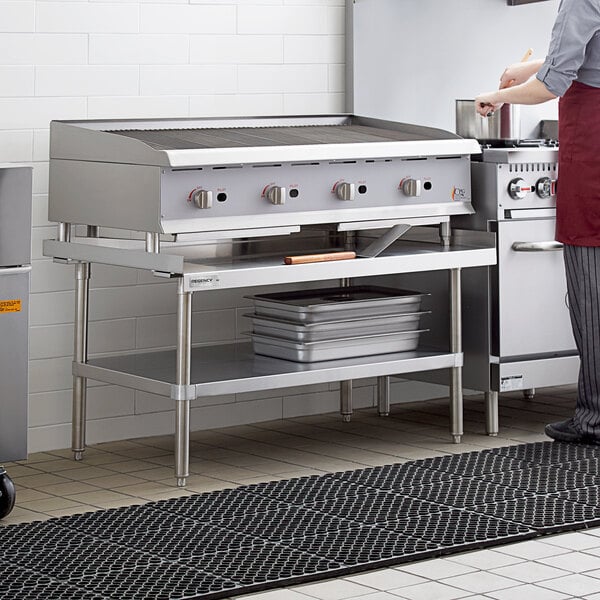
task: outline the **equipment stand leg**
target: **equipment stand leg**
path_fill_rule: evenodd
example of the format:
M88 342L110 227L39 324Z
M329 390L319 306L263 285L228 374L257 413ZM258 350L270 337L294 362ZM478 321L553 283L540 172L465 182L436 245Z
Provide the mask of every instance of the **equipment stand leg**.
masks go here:
M377 378L377 391L378 413L380 417L388 416L390 412L390 376L381 376Z
M179 391L176 401L175 446L175 474L178 487L185 487L186 479L189 475L189 454L190 400L188 392L190 386L191 368L191 321L192 293L183 291L183 279L180 277L178 285L177 324L177 360L176 387Z
M499 393L495 391L484 392L485 405L486 433L491 436L497 436L499 431L498 401L499 397Z
M352 415L353 411L352 400L352 380L348 380L340 382L340 411L342 418L343 422L350 422Z
M88 318L89 296L90 263L80 262L75 265L75 308L74 331L74 362L79 363L86 363L88 356ZM87 381L86 377L74 376L73 381L72 414L72 449L75 460L82 460L86 445L86 415Z
M452 353L462 353L462 329L461 306L461 272L460 268L450 269L450 344ZM455 443L460 443L463 432L463 401L462 378L462 367L451 367L450 397L451 436Z

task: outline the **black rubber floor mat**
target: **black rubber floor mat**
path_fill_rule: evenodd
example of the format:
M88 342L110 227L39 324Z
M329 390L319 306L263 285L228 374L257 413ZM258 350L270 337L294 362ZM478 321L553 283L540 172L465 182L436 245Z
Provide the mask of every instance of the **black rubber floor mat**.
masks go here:
M51 519L47 521L0 527L0 599L142 600L217 599L473 549L528 539L554 532L600 525L600 447L546 442L444 456L398 464L253 485L151 503Z

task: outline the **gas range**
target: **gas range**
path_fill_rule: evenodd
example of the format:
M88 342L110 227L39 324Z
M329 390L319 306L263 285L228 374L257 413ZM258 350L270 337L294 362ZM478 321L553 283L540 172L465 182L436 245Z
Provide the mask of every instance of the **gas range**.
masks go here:
M508 219L555 216L556 192L558 172L558 141L554 139L528 139L524 140L479 140L482 152L472 161L473 202L480 228L488 221L498 221Z

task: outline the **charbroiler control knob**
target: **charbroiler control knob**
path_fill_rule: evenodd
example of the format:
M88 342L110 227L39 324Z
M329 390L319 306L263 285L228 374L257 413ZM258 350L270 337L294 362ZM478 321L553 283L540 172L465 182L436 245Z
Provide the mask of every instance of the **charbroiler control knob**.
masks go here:
M355 184L342 181L336 183L334 187L334 191L338 199L346 201L351 201L355 199Z
M272 204L276 205L280 205L285 204L286 196L286 188L274 185L270 185L265 188L263 194Z
M552 180L548 177L541 177L536 183L535 189L536 193L539 197L544 199L549 197L553 194L553 189Z
M404 178L400 183L400 188L404 195L412 197L417 197L421 195L421 191L422 187L421 180L417 179L409 178Z
M508 186L508 192L511 198L515 200L519 200L525 198L526 194L532 191L532 188L529 186L525 186L525 181L521 178L518 178L511 180Z
M197 189L192 192L191 196L191 200L196 207L200 209L207 209L212 207L212 201L213 195L212 191L203 189Z

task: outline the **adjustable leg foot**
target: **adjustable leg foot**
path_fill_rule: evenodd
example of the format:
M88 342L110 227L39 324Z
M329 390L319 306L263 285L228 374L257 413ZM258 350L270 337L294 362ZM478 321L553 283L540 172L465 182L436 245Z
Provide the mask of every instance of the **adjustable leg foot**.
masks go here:
M343 422L350 422L352 417L353 410L352 397L352 380L340 382L340 412Z

